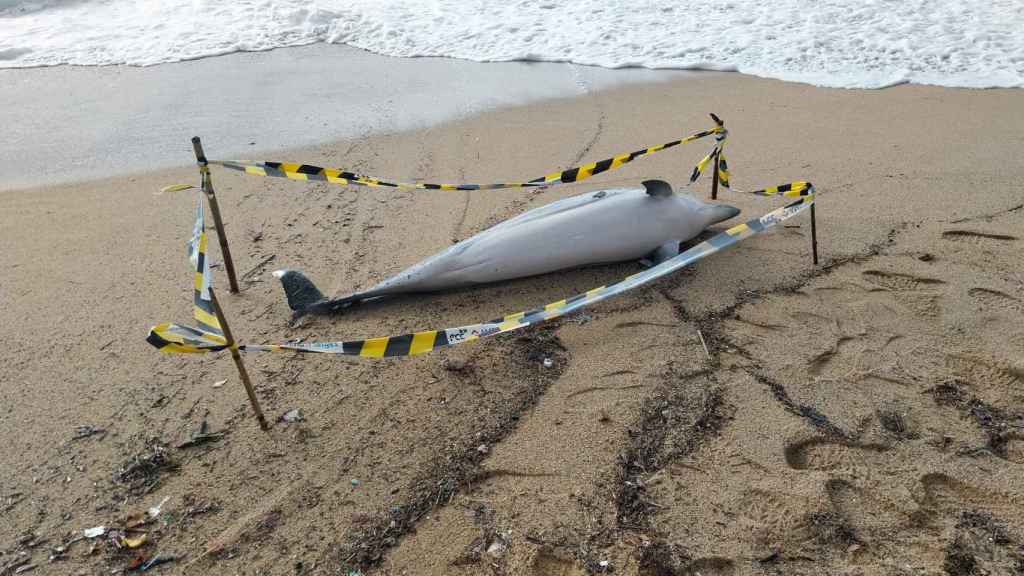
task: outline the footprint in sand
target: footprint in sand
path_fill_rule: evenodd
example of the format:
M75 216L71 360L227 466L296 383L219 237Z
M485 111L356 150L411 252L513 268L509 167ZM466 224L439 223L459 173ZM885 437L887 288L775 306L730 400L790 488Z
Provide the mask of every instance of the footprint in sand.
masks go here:
M915 276L906 274L886 272L877 270L867 270L862 272L865 279L874 284L895 291L916 291L925 290L929 286L945 284L943 280Z
M949 241L968 243L977 246L989 246L1016 241L1017 237L1003 234L985 233L967 230L949 230L942 233L942 238Z
M807 512L807 503L804 497L793 494L757 489L753 489L744 492L737 505L738 514L737 525L740 532L751 534L748 538L760 548L772 548L782 541L798 527Z
M969 290L968 294L980 304L983 310L990 312L997 312L1008 313L1013 312L1017 313L1024 312L1024 302L1014 297L999 291L976 287Z
M967 383L982 400L999 403L1018 400L1024 395L1024 371L998 359L979 355L965 354L948 354L946 358L946 365L952 374L964 379Z
M994 513L1006 509L1012 509L1013 505L1004 494L985 491L966 483L955 479L943 473L933 472L920 477L919 482L921 487L916 496L921 510L931 513L951 514L964 509L984 509Z
M784 452L786 462L789 467L796 470L814 470L818 471L829 470L857 471L863 474L865 470L874 467L873 462L886 458L884 453L889 450L888 446L877 444L860 444L848 443L821 438L813 438L788 444Z
M902 506L887 497L886 491L870 490L857 486L846 480L838 479L831 479L826 482L826 493L834 510L847 520L857 534L864 535L890 532L905 521L914 507L911 501L908 506Z
M838 338L830 349L818 354L808 361L808 372L812 375L817 376L822 374L825 370L840 353L844 346L857 339L850 336L843 336Z
M875 270L862 271L863 277L870 283L888 290L892 291L896 301L918 315L928 317L939 316L938 293L931 289L946 283L942 280L898 273L893 273Z
M560 557L550 553L542 551L535 557L532 567L532 574L539 576L583 576L587 573L572 560Z

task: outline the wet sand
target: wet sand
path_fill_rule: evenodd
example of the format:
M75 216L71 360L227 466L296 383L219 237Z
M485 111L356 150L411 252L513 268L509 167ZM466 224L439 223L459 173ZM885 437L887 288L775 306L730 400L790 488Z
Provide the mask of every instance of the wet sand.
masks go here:
M1024 538L1024 258L1024 158L1024 92L903 86L876 92L822 89L734 75L709 75L672 82L636 85L496 110L419 130L351 139L267 157L337 166L375 175L432 180L489 181L532 176L677 138L708 126L710 110L727 120L734 186L746 189L807 178L817 185L821 266L810 265L807 218L744 242L669 278L544 326L410 359L378 361L311 355L248 355L246 359L270 419L299 408L305 420L259 432L229 358L161 355L143 341L149 325L189 319L191 290L184 244L191 226L192 193L153 195L164 184L196 181L195 167L0 194L0 292L6 339L0 387L0 569L27 556L38 574L106 573L127 565L135 553L80 540L50 564L51 551L88 526L113 526L169 497L143 551L180 556L157 573L336 574L351 568L383 574L782 574L1008 574L1021 569ZM244 291L229 297L222 268L213 271L234 330L245 341L352 339L464 324L547 303L639 271L634 262L561 273L471 291L392 300L294 324L270 270L297 267L336 294L364 287L492 223L567 195L659 177L682 187L710 143L701 140L580 183L537 191L453 192L348 188L213 172ZM782 203L726 191L720 196L752 218ZM197 447L180 448L204 423L224 437ZM105 431L75 440L83 424Z
M487 64L443 58L390 58L342 45L317 44L262 52L240 53L149 67L47 67L31 69L0 69L0 124L6 126L6 137L0 141L0 190L73 182L126 174L140 174L181 165L190 154L189 138L197 134L224 154L252 154L425 127L501 107L552 98L582 95L617 85L713 74L688 71L618 70L550 63L512 62Z

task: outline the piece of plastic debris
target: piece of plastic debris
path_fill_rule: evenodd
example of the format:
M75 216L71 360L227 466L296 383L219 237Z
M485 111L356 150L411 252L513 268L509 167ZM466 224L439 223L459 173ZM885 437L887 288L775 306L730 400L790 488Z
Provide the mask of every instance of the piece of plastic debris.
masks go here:
M125 537L123 541L124 545L131 549L137 548L141 546L146 543L148 538L148 534L144 533L134 538Z
M37 566L34 564L25 564L14 570L13 574L20 574L34 570Z
M593 316L585 311L580 311L573 317L569 319L578 323L576 324L582 325L587 323L593 320Z
M83 530L83 534L85 538L96 538L102 536L106 533L107 529L105 526L96 526L98 527L88 528Z
M284 422L289 423L301 422L305 420L304 416L301 411L302 410L296 408L288 411L281 416L280 420Z
M57 560L62 559L67 552L67 545L61 545L52 549L49 558L49 562L53 562Z
M190 184L175 184L173 185L166 186L160 189L159 193L167 193L181 191L195 188L195 186Z
M554 364L553 360L550 358L544 358L543 362L543 366L546 368L551 368Z
M500 539L496 539L489 545L486 551L490 555L496 558L502 556L508 546Z
M140 572L145 572L156 566L177 560L177 556L157 554L139 568Z
M155 506L148 509L147 512L150 518L156 518L161 512L164 505L169 501L170 497L169 496L163 498L158 505Z
M224 435L224 432L209 432L207 421L203 420L198 431L188 440L179 444L176 448L183 449L198 446L209 442L221 439Z
M478 452L482 454L486 454L490 451L489 450L488 446L485 444L481 444L476 448L477 452Z
M361 482L357 479L353 478L350 482L352 486L358 486L360 483Z
M214 382L212 385L213 388L217 388L221 387L229 380L225 379L224 379Z
M139 552L137 556L136 556L130 561L126 567L128 571L133 571L138 569L148 562L149 556L143 552Z
M105 429L90 425L81 425L77 426L72 439L75 440L91 437L89 436L104 434L106 433Z
M607 560L602 560L598 562L599 566L603 568L607 568L609 566L610 562Z

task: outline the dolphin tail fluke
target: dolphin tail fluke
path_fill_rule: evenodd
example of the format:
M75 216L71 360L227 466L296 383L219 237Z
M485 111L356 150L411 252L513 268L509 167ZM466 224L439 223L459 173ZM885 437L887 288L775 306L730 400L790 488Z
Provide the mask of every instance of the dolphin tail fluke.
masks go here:
M342 310L358 302L374 298L376 295L372 292L361 292L340 298L328 299L323 294L305 275L298 271L289 269L282 269L272 273L280 280L287 297L288 303L296 318L308 313L328 314Z
M297 270L284 269L273 272L274 276L280 280L288 301L289 307L297 314L301 314L315 310L318 306L327 302L321 291L303 274Z

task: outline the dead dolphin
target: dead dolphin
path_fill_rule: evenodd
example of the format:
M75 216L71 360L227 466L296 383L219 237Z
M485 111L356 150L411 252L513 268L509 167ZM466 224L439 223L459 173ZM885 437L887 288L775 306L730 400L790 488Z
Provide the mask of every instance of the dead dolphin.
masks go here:
M367 290L329 300L301 272L284 269L274 273L281 281L291 308L298 315L310 312L324 313L339 310L357 302L391 295L438 291L537 275L574 267L644 258L654 264L678 255L680 243L696 236L709 226L737 216L741 210L731 206L707 203L687 194L675 194L668 183L657 179L642 182L643 188L602 190L569 197L529 211L496 225L429 257Z

